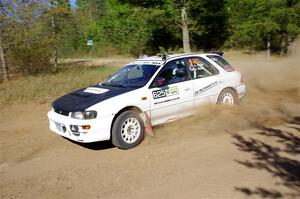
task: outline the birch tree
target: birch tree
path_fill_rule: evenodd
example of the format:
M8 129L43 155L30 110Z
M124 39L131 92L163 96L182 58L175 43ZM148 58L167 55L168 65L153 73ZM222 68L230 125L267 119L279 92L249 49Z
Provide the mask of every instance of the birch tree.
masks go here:
M3 79L4 81L8 81L9 79L8 73L8 69L6 64L4 52L2 45L2 34L0 30L0 58L2 71Z
M188 20L185 4L185 0L181 0L181 12L182 28L182 37L184 52L186 53L190 53L191 51L190 44L189 33L188 24Z
M4 4L8 2L4 1L1 1L3 2L0 2L0 58L2 73L2 78L4 81L8 81L9 79L9 75L8 68L6 63L4 49L2 40L3 36L3 34L5 23L7 20L5 16L5 11L6 13L5 7L8 7Z

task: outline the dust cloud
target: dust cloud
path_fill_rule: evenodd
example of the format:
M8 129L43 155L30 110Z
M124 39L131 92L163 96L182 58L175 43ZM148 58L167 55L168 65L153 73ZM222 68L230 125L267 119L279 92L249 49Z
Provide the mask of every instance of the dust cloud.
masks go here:
M269 126L278 125L285 122L293 120L293 118L300 116L300 39L292 45L292 54L287 57L275 57L268 59L265 54L232 56L225 57L234 65L236 69L242 73L244 81L247 87L247 92L245 96L241 101L240 106L229 106L213 105L199 106L197 112L194 116L155 128L156 138L156 142L168 141L174 137L173 141L179 138L183 139L188 138L194 139L198 136L209 135L214 135L222 133L234 133L243 130L264 126Z

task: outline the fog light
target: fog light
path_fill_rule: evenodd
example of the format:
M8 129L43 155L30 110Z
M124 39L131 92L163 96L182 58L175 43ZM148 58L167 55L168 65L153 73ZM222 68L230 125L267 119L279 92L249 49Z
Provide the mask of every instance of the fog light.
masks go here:
M72 132L78 132L79 131L79 127L76 125L70 125L70 128Z

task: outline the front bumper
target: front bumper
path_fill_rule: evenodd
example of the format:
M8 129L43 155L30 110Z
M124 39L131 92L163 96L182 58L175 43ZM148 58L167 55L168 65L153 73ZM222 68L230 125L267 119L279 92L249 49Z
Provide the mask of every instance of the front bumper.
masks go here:
M109 140L110 138L110 132L111 124L113 120L113 115L89 120L82 120L74 119L70 117L59 114L52 110L48 112L49 126L50 130L62 136L77 142L87 143L100 141ZM87 126L89 125L91 129L82 129L82 126ZM79 127L75 130L73 126L72 130L70 125Z
M244 84L242 84L238 86L237 85L236 89L239 96L239 98L245 97L244 96L246 93L246 85Z

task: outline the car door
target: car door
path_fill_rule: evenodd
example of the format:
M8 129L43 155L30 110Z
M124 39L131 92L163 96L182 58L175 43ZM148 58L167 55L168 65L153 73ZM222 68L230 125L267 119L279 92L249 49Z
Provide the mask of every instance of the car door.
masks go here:
M192 57L187 58L186 62L188 63L188 67L190 74L191 77L193 81L194 95L194 105L196 106L200 104L208 103L210 102L215 103L216 99L217 99L221 81L220 82L220 77L218 69L205 59L201 57L194 56Z
M185 59L177 59L167 63L162 69L156 77L152 83L149 90L151 97L151 120L153 125L171 121L184 116L188 114L188 110L192 109L193 103L193 83L189 75L187 65Z

